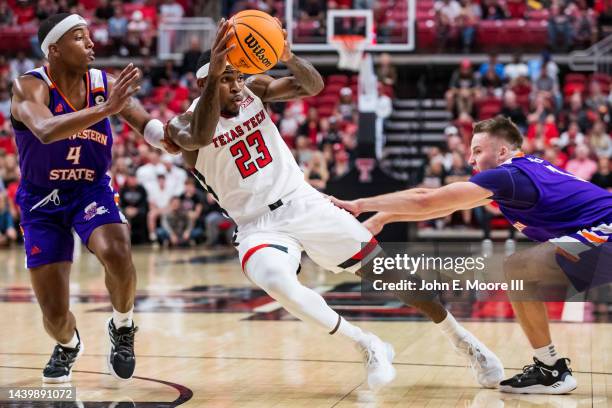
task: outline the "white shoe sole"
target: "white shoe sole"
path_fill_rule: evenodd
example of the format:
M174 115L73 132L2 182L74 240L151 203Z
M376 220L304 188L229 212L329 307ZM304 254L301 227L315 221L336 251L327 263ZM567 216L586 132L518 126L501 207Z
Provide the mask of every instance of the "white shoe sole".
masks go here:
M112 365L111 361L111 357L112 343L110 339L110 335L108 332L108 327L112 317L108 318L110 319L107 319L105 328L107 332L109 348L109 352L106 360L108 369L111 375L111 376L120 381L128 381L134 376L132 375L131 377L127 378L123 378L118 375L115 371Z
M516 388L509 386L500 386L500 392L519 394L543 394L556 395L569 393L577 388L577 383L573 376L569 375L565 377L564 381L559 381L550 386L546 386L538 384L526 387Z
M471 344L476 345L479 350L481 355L485 357L488 367L482 371L485 378L497 373L497 377L485 382L480 379L481 372L477 363L472 363L472 356L468 353L462 350L459 350L460 353L466 356L474 370L476 380L482 387L489 388L497 388L499 384L504 378L504 368L501 361L488 347L472 334L468 332L472 340Z
M43 383L48 384L55 384L66 383L71 382L71 376L74 365L78 359L84 352L84 344L82 340L81 341L81 346L78 353L77 352L77 357L75 358L75 362L67 375L60 377L45 377L43 373L42 379Z

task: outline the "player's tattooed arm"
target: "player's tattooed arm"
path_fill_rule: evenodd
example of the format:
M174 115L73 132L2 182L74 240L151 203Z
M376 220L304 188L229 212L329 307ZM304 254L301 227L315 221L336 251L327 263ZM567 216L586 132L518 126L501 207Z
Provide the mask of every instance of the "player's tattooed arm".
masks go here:
M402 214L408 216L421 216L440 213L448 211L448 214L458 210L474 208L485 204L493 194L490 190L483 188L472 182L456 182L437 189L411 189L383 195L349 201L345 201L332 198L334 204L356 215L366 212L379 211L394 214Z
M311 63L294 55L286 63L293 75L293 76L276 79L268 75L253 75L247 79L246 84L252 92L253 92L265 102L275 102L293 100L305 97L317 95L324 88L324 83L321 76Z
M103 104L58 116L53 115L48 106L49 101L48 88L44 82L32 76L22 76L14 81L11 112L15 119L24 123L41 142L45 144L69 138L80 131L87 128L112 114L120 112L134 93L138 92L139 88L136 84L139 78L139 70L130 63L121 73L113 90L110 94L108 100Z
M267 102L287 101L316 95L322 91L324 87L324 83L322 77L313 65L304 59L298 57L292 53L289 42L287 40L287 31L283 30L285 41L283 54L280 56L279 60L285 63L291 72L293 76L283 78L275 79L267 75L255 75L248 78L246 84L262 101ZM277 19L279 25L282 23Z

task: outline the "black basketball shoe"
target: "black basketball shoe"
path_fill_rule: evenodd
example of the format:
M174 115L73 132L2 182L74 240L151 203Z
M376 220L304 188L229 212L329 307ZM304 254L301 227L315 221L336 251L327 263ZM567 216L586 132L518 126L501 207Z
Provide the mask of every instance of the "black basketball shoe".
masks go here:
M71 381L71 370L78 357L84 352L84 346L77 331L75 329L78 340L78 345L74 348L69 348L56 344L50 359L44 369L42 379L44 383L66 383Z
M577 386L576 381L572 375L572 370L568 367L569 359L564 358L558 359L553 366L548 366L543 363L534 357L534 364L523 367L523 372L509 379L505 380L500 383L500 391L510 393L533 394L564 394L573 391Z
M107 323L111 346L108 358L108 365L110 373L116 378L122 380L127 380L131 378L134 372L135 366L134 339L137 328L133 322L131 327L124 327L116 328L111 317Z

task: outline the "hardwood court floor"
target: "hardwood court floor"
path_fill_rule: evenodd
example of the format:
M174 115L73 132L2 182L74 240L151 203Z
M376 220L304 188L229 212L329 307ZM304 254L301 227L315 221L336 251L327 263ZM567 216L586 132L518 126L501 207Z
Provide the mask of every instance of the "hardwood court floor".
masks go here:
M137 248L134 253L139 278L136 322L139 327L136 346L138 362L134 381L119 384L109 377L104 358L108 345L104 327L110 311L104 285L102 269L92 255L86 253L73 265L72 288L72 305L85 346L85 353L76 364L72 382L84 407L170 406L199 407L561 407L612 407L612 325L604 323L554 323L552 328L557 349L571 357L579 388L569 396L515 396L479 388L462 358L454 354L446 340L432 324L424 321L399 321L377 320L377 315L368 314L368 305L350 305L345 301L352 296L336 291L330 298L341 313L356 317L363 311L368 320L356 323L392 343L396 350L397 380L375 396L363 390L364 373L360 354L345 342L292 319L273 302L254 288L242 274L237 259L200 250L165 251ZM40 311L29 288L28 272L24 269L22 248L0 251L0 387L41 386L40 375L54 345L42 328ZM505 363L507 376L513 375L532 358L527 343L516 322L469 322L464 325L482 339ZM344 282L354 282L355 278L346 274L335 276L306 263L300 279L323 293ZM9 405L0 401L1 408Z

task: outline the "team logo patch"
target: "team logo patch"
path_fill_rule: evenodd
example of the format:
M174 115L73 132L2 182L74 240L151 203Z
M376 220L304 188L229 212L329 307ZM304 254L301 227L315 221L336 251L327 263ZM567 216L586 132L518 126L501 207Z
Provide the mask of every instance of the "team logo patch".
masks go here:
M40 248L38 246L34 245L31 250L31 256L37 255L41 253L42 252Z
M105 100L104 95L97 95L94 99L95 104L98 105L103 104Z
M520 232L522 232L527 226L517 221L512 225Z
M63 106L62 104L58 104L55 108L55 113L59 113L63 112Z
M96 215L100 215L108 213L108 209L107 209L103 206L98 207L97 203L96 202L92 202L91 204L86 207L84 211L85 215L84 216L84 220L88 221L95 217Z
M249 96L242 102L243 103L239 106L243 109L250 105L254 100L254 98L250 96Z

